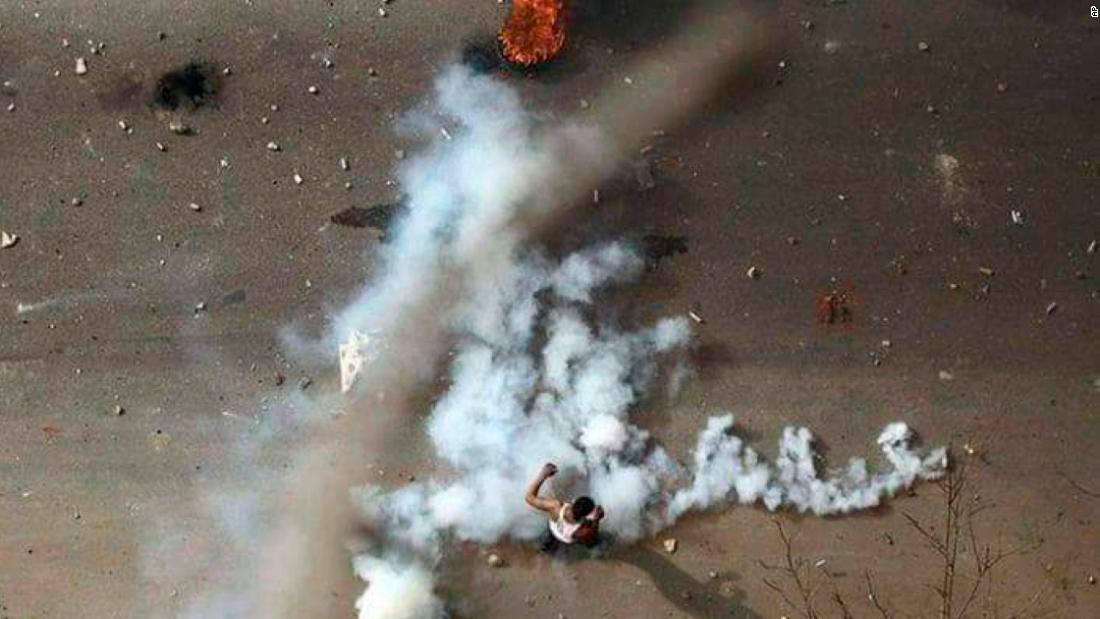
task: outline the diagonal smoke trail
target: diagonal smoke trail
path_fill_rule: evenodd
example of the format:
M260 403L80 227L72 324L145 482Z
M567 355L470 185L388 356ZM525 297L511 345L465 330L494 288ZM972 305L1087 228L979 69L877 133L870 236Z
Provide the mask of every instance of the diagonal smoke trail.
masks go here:
M346 579L348 557L344 542L357 526L347 490L357 483L366 453L385 453L388 428L404 422L407 397L435 366L451 310L483 282L499 277L520 243L551 223L569 205L610 172L655 129L666 129L680 120L735 70L747 67L762 46L757 24L731 10L711 12L638 67L629 86L610 91L593 120L544 129L534 127L511 93L488 78L455 67L437 83L437 96L444 111L465 127L466 135L410 164L402 179L410 198L410 210L384 260L384 274L337 318L334 338L343 338L349 329L375 333L389 348L362 369L349 416L319 429L288 475L280 520L268 537L256 582L256 616L272 619L345 617L346 603L332 595L332 584ZM350 450L337 448L343 437L353 437L363 448Z

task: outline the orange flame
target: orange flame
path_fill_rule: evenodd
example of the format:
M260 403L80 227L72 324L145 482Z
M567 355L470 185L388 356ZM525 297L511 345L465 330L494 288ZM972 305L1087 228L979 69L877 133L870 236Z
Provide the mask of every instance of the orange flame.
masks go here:
M558 54L564 45L565 37L566 0L514 0L511 10L501 30L500 37L505 58L511 63L528 66L548 61Z

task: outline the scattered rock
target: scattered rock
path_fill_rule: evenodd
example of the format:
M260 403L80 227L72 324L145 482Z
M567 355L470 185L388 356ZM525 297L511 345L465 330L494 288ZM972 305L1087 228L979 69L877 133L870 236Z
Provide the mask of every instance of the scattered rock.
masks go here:
M995 273L993 269L983 266L978 269L979 273L987 277L992 277Z
M17 244L20 238L18 235L4 231L0 231L0 249L5 249L10 248Z
M495 553L490 553L487 559L487 562L490 567L499 568L504 567L505 563L503 559L499 555Z
M750 268L746 272L747 277L751 279L759 279L761 275L761 271L758 267L754 266L750 266Z
M163 143L159 142L155 142L155 146L159 151L164 152L166 151L166 148Z
M307 88L307 92L310 94L315 95L319 94L319 89L316 85L312 85Z
M403 149L399 149L395 151L395 155L398 160L402 160L406 157L406 153Z
M75 197L74 197L70 200L70 204L75 207L81 206L83 203L82 197L77 196Z
M122 416L125 412L125 408L120 405L116 405L113 410L115 416Z
M946 370L941 370L937 373L940 380L945 382L954 380L954 375Z
M1097 249L1097 240L1092 240L1089 244L1086 249L1086 254L1091 255L1095 253Z
M339 157L339 165L342 171L349 171L350 167L349 160L345 157Z
M718 578L719 574L715 571L714 572L713 570L708 572L708 578L712 580L716 580Z
M668 538L663 541L663 546L666 552L673 555L676 551L678 546L678 540L674 538Z
M203 208L198 204L193 202L188 205L188 208L192 211L196 212L200 212Z
M1006 82L999 82L996 87L999 93L1003 93L1007 91L1008 87L1008 83Z
M192 133L191 128L184 122L178 119L174 119L169 122L169 130L176 135L188 135Z
M75 61L75 75L82 76L88 73L88 67L86 62L83 57L78 57Z
M917 46L918 50L924 52L929 52L930 50L930 46L927 42L923 41L920 41Z
M884 348L891 348L892 346L892 341L888 339L885 339L881 341L881 346Z
M1011 222L1015 225L1024 225L1024 217L1022 212L1018 210L1011 210L1010 213Z
M194 311L197 315L197 313L204 312L207 308L207 306L205 302L200 301L196 304L194 308Z
M824 52L828 54L835 54L839 50L841 46L840 42L834 40L830 40L825 42L823 46Z
M292 177L295 184L297 185L301 185L304 181L303 177L299 174L300 173L295 172Z
M1058 308L1058 304L1055 302L1051 302L1045 307L1045 312L1048 316L1054 314Z
M285 382L285 376L277 372L274 377L274 382L276 386L282 386Z
M266 146L267 150L274 152L277 152L281 150L281 147L277 143L273 141L269 141Z
M688 315L692 320L698 324L703 324L704 321L702 317L693 310L688 310Z

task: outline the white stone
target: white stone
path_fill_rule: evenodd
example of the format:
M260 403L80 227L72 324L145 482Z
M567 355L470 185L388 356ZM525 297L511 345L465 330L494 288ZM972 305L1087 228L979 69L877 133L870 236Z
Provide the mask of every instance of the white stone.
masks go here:
M88 67L86 62L83 57L78 57L75 61L75 73L78 75L84 75L88 73Z

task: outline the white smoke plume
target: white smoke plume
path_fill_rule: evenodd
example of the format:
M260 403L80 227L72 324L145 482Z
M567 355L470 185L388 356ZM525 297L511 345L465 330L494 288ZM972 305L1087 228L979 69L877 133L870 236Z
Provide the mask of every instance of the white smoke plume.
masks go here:
M556 266L537 256L515 260L464 306L453 324L460 341L451 366L451 385L432 410L426 428L436 454L452 468L453 477L408 485L389 493L370 488L362 498L365 513L385 531L391 544L433 563L449 538L487 543L506 537L524 539L536 537L547 524L521 500L527 483L543 462L554 461L575 481L570 491L590 493L608 511L604 529L628 541L655 533L689 511L707 509L733 501L831 515L870 507L916 481L938 476L947 462L943 448L921 456L910 447L911 432L902 422L889 425L878 440L892 467L871 476L863 459L853 459L842 473L823 478L818 470L810 433L806 428L785 428L775 463L769 463L732 433L733 415L713 416L699 437L691 467L681 466L641 428L630 421L630 413L656 379L662 358L682 354L692 337L686 319L666 319L640 331L621 331L607 325L593 326L584 318L597 288L637 277L641 260L626 245L611 243L572 254ZM360 619L382 618L365 599L360 602Z
M398 619L441 616L443 605L432 590L431 573L450 539L490 543L502 538L529 539L541 534L547 523L521 500L530 476L546 461L556 462L563 471L556 480L573 480L566 492L591 494L608 511L604 530L628 541L655 533L689 511L713 508L732 502L827 515L870 507L920 479L936 477L947 461L942 448L925 455L912 450L907 426L892 423L879 439L891 468L871 475L864 460L854 458L840 474L821 476L807 428L786 428L775 461L770 463L732 433L733 415L714 416L700 435L691 466L683 466L629 418L633 409L650 391L662 368L681 360L692 339L688 320L673 317L633 332L591 322L593 295L603 287L639 277L644 262L626 244L608 243L577 252L556 263L522 246L527 220L538 220L551 203L538 192L554 182L530 183L561 170L562 151L549 148L513 92L494 79L454 68L437 81L436 100L441 122L419 118L417 125L446 122L449 139L436 141L401 171L408 206L383 257L382 276L336 320L335 337L356 332L378 334L371 344L389 347L365 363L362 390L381 391L395 374L383 369L404 358L401 368L429 371L436 348L423 344L446 335L458 339L450 369L451 384L432 409L426 429L436 455L451 469L448 475L388 491L366 486L359 495L360 507L382 539L382 545L355 558L355 571L368 585L356 604L360 619ZM392 324L409 324L410 314L425 320L424 330L443 332L406 341Z
M219 617L257 616L272 619L344 617L347 609L332 590L347 574L347 543L359 524L346 490L360 482L367 455L384 458L392 450L390 429L408 423L409 400L433 371L444 346L450 320L470 314L454 309L485 290L502 289L535 307L522 282L511 283L517 248L544 228L645 143L655 130L671 130L733 74L748 69L763 50L766 30L754 18L731 6L685 16L684 33L639 56L631 71L632 83L612 85L577 122L538 127L520 106L516 95L497 81L459 68L448 70L436 84L436 118L421 123L437 141L423 156L407 162L400 177L410 205L378 267L381 274L334 319L334 327L321 345L300 338L287 340L299 354L333 349L354 330L368 335L377 354L365 354L355 387L337 402L327 395L313 395L312 411L349 410L349 415L309 415L319 421L294 432L293 463L277 471L271 521L257 522L237 580L222 583L233 604L214 602L190 616ZM359 605L362 617L401 616L401 607L432 613L439 607L424 580L424 555L386 551L359 558L356 572L371 584ZM477 529L452 507L469 500L457 495L484 490L454 485L450 495L415 487L382 501L392 510L407 496L401 513L428 532L414 537L425 540L447 532L419 511L429 504L417 494L435 497L435 513L465 529ZM643 493L630 488L650 483L637 462L624 460L588 482L614 509L641 514L650 508L633 502ZM645 454L645 433L613 415L587 428L585 454L602 450L610 454ZM645 333L633 334L628 347L601 332L588 335L640 374L627 377L635 385L650 363L636 364L629 356L669 347L682 327L669 323ZM486 539L509 526L522 536L535 529L506 509L501 521L476 533ZM563 269L559 294L568 300L585 288L584 273L566 275ZM583 335L579 317L559 319L561 334ZM674 466L649 449L651 467ZM386 602L392 594L408 597L400 607ZM598 408L614 409L614 397ZM510 310L508 315L519 321L523 313ZM598 390L601 384L593 381L585 390ZM602 269L620 272L613 262ZM420 584L405 587L405 578ZM492 325L491 315L479 318Z

